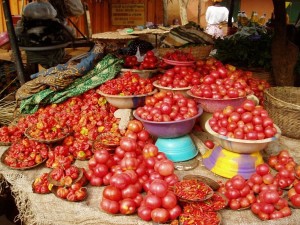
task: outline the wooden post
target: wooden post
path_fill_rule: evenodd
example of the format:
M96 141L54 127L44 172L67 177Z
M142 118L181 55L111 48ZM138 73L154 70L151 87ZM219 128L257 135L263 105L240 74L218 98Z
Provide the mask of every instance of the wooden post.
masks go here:
M294 69L298 58L299 50L297 46L289 40L287 36L286 13L285 4L285 0L273 0L275 18L274 25L274 36L272 42L272 70L276 86L294 86L295 82Z
M18 79L21 84L21 85L25 83L24 73L24 69L20 52L17 42L17 38L15 32L13 24L12 19L9 2L9 0L3 0L3 6L4 14L6 22L7 30L9 35L10 41L11 46L14 57L17 73Z

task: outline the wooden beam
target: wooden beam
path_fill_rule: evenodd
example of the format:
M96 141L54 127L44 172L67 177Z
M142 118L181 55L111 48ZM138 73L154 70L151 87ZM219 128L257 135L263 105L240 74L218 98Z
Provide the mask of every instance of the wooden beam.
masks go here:
M5 0L3 0L3 6L4 14L6 22L7 30L9 35L10 41L10 43L14 57L17 73L18 79L21 84L21 85L25 83L24 72L24 68L20 52L17 42L17 38L15 32L13 24L12 19L10 8L10 4L9 1Z

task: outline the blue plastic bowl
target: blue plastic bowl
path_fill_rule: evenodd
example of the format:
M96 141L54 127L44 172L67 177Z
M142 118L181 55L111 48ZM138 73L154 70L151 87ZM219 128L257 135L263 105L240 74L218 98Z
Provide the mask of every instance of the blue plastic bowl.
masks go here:
M150 121L140 118L134 111L134 117L142 122L145 129L152 135L156 137L163 138L170 138L179 137L187 134L191 132L196 122L196 120L203 112L203 110L200 106L198 109L198 114L193 117L187 119L175 121L163 122Z
M191 159L195 157L198 153L198 151L194 143L189 135L185 135L180 137L174 138L158 138L155 144L158 148L160 152L164 152L169 160L176 162L186 161Z

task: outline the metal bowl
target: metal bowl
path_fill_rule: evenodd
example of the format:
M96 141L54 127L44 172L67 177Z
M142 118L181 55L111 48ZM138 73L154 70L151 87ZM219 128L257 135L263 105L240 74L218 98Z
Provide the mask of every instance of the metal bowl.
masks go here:
M187 94L187 91L189 91L191 87L174 88L166 87L159 85L157 81L154 81L153 84L153 86L157 88L158 89L160 90L158 91L170 91L174 93L179 93L183 94L184 98L185 97L189 98L192 97Z
M139 75L139 77L144 78L150 78L156 74L158 73L158 69L149 70L145 70L131 69L122 68L120 72L120 77L122 77L124 73L131 72L131 73L135 73Z

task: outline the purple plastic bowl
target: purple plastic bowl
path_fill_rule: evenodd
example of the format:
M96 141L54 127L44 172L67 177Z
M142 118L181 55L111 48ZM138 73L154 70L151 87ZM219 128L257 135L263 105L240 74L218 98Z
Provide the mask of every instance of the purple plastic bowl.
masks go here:
M152 135L156 137L165 138L173 138L182 136L187 134L190 133L194 126L197 118L203 113L203 109L199 106L198 113L198 114L193 117L184 120L165 122L158 122L145 120L141 118L134 112L134 114L133 114L135 118L143 123L145 129Z

